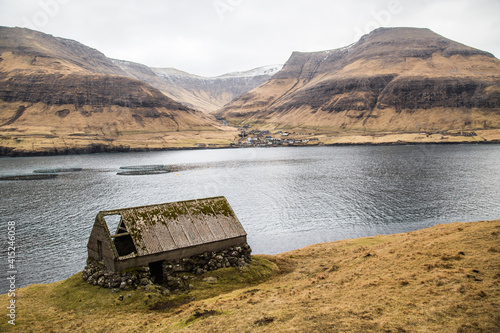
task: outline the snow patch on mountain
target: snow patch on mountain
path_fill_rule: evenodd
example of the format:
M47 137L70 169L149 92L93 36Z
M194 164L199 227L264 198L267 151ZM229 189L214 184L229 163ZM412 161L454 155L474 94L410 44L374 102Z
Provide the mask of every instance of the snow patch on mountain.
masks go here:
M234 72L215 77L213 78L223 78L244 77L252 77L261 76L265 75L272 76L277 73L277 72L283 68L283 65L267 65L269 66L264 66L241 72Z
M182 71L174 68L152 68L155 73L163 78L174 77L178 78L182 77L186 77L209 80L214 80L243 77L248 78L262 76L272 76L282 69L283 65L268 65L245 71L233 72L224 74L219 76L210 77L206 77L200 76Z

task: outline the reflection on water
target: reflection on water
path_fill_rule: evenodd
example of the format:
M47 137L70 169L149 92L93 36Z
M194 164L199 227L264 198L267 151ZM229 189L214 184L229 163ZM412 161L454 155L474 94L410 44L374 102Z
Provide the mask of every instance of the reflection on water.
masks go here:
M97 211L222 195L226 196L248 234L248 240L255 253L279 253L314 243L373 235L410 231L440 223L494 219L500 218L500 145L430 146L375 146L296 148L270 148L153 152L0 159L0 174L31 173L34 169L83 168L77 172L62 173L55 179L0 182L0 225L3 237L0 262L6 266L6 234L8 221L15 221L17 230L16 250L18 257L18 286L60 280L83 269L86 257L86 245ZM121 165L170 165L172 172L148 175L118 176ZM3 277L0 281L0 294L6 291L6 281Z

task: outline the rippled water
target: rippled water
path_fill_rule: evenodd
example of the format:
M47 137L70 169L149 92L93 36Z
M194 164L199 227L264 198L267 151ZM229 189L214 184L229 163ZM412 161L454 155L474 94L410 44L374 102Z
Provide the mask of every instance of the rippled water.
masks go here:
M86 258L86 245L97 211L222 195L227 198L248 234L248 240L255 253L275 254L315 243L380 234L389 234L414 230L440 223L500 219L500 145L426 145L422 146L370 146L295 148L261 148L175 151L0 159L0 174L27 173L40 168L81 167L84 171L62 174L56 179L25 181L0 181L0 240L0 272L7 272L7 222L16 221L16 245L18 276L17 287L63 279L83 269ZM144 164L175 164L179 171L160 175L116 176L120 166ZM0 278L0 293L5 293L7 287L5 278Z

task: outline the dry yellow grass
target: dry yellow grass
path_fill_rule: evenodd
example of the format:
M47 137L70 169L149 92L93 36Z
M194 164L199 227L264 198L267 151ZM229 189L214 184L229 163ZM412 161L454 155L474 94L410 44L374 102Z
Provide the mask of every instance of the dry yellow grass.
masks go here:
M129 147L132 149L158 149L181 148L193 148L200 144L222 146L229 146L231 142L236 142L239 133L233 129L218 127L211 130L189 130L177 131L173 130L141 131L133 131L119 132L113 135L106 136L89 133L78 132L61 135L54 135L50 130L40 131L36 133L25 133L18 131L4 132L0 134L0 146L12 148L18 153L29 152L40 152L57 150L76 149L82 149L91 145L101 145L108 146L116 150L122 147Z
M147 306L155 296L141 291L132 292L131 298L121 302L117 300L118 295L109 291L86 285L78 276L49 285L36 285L18 290L18 316L15 332L67 332L71 331L96 332L354 332L500 332L500 220L483 222L447 224L404 234L387 235L319 244L273 256L261 255L256 263L273 262L280 270L264 282L244 284L228 289L219 284L220 293L215 296L198 297L186 304L174 304L167 310L149 310ZM4 318L0 325L0 331L13 331ZM7 295L1 295L0 304L7 304ZM227 282L239 277L228 275Z
M28 152L52 152L56 150L61 151L75 149L83 149L91 145L102 145L117 150L124 147L129 147L133 149L155 149L192 148L202 144L208 147L229 147L231 143L238 143L240 131L233 127L218 126L211 130L159 130L153 131L142 130L117 132L107 136L90 133L80 132L57 134L49 129L40 128L35 132L27 133L23 131L15 130L0 132L0 147L13 148L15 153L22 154ZM307 139L316 138L320 141L311 141L308 145L324 144L328 145L343 144L378 144L401 143L457 143L500 142L500 130L487 130L475 131L478 136L470 137L457 135L439 134L401 133L381 132L377 133L364 131L354 132L340 132L318 127L300 127L296 128L290 127L282 130L300 133L311 133L311 135L294 135L288 138L299 139ZM273 132L279 129L276 124L259 124L258 129L263 130L269 130Z

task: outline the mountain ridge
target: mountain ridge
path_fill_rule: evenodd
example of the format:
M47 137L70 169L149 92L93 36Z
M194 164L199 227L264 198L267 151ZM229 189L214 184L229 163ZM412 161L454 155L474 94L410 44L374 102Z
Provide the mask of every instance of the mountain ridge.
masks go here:
M103 145L110 147L168 146L171 139L157 133L192 131L218 132L221 128L214 118L177 102L146 82L131 77L102 53L75 41L56 37L28 29L0 27L0 138L3 146L14 147L19 150L45 150L82 148L91 145Z
M153 68L137 63L121 60L113 60L119 67L131 77L144 81L158 89L171 98L189 107L208 113L216 111L235 98L256 87L270 78L283 66L277 65L264 66L241 72L233 72L211 77L204 77L173 68Z
M125 74L120 68L111 64L103 53L95 49L73 40L54 36L37 31L25 28L13 28L0 26L0 54L7 52L11 52L15 54L35 57L33 61L37 61L36 57L49 58L59 58L74 64L89 72L94 73L121 75Z
M235 127L250 126L255 130L291 129L317 136L313 143L322 144L409 142L424 142L412 133L441 133L440 137L428 136L425 142L500 141L500 62L491 54L445 38L427 29L411 28L380 28L364 36L357 42L342 48L313 52L294 52L284 66L274 65L207 78L170 68L153 68L132 62L107 58L103 53L72 40L60 38L23 28L0 27L0 155L6 151L14 154L74 151L87 151L86 147L102 146L104 151L135 149L154 149L204 146L238 146L243 144ZM455 136L464 131L479 133L477 138ZM285 140L287 144L308 141L307 137ZM450 130L454 138L444 136Z
M258 122L271 124L277 127L290 127L327 128L331 130L418 131L422 129L443 130L462 128L498 128L500 124L499 108L500 62L492 54L449 40L427 29L409 28L379 28L350 46L333 50L313 52L294 52L281 70L261 86L234 100L219 111L219 115L229 119L235 124ZM444 108L447 114L436 112L424 114L419 111Z

